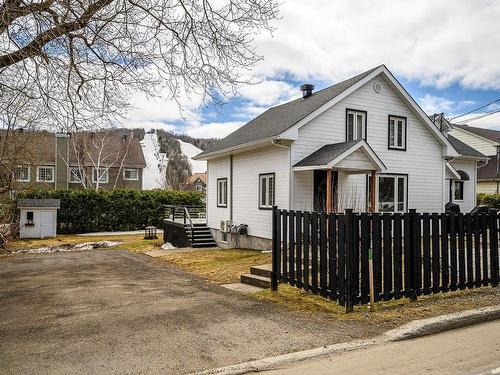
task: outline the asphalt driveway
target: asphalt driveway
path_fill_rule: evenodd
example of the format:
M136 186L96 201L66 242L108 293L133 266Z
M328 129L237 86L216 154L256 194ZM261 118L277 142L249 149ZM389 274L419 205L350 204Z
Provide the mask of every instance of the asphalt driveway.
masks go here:
M106 250L42 255L20 255L0 259L0 361L2 374L138 374L142 373L181 374L324 345L360 335L347 324L335 323L335 330L327 321L286 311L272 304L253 299L217 286L146 256L127 252Z

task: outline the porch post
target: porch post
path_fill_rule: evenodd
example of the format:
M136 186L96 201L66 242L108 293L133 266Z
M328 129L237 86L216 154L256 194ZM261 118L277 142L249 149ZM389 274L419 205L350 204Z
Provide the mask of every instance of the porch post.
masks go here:
M331 214L332 210L332 200L333 202L332 195L332 170L328 169L326 173L326 212Z
M372 170L371 175L371 181L370 192L371 198L370 196L371 201L370 212L373 213L375 212L376 208L376 204L375 200L376 196L375 192L376 186L376 170Z

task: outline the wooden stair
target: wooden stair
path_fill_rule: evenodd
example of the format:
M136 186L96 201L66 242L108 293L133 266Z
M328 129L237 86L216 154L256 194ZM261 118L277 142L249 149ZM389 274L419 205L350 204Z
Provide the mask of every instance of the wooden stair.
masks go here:
M206 224L193 224L193 237L192 234L192 230L190 224L184 224L186 234L193 248L206 248L217 247L217 244L214 239L210 230Z
M241 283L251 285L262 288L271 288L271 273L272 268L271 264L264 264L266 265L254 266L250 267L250 273L241 275L240 279Z

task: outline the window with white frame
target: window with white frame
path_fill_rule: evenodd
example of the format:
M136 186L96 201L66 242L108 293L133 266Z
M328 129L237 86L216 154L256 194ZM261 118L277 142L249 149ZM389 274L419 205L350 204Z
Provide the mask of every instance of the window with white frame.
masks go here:
M405 212L407 209L407 175L379 175L378 184L378 208L379 212Z
M217 206L220 207L227 207L227 178L221 178L217 179Z
M464 181L459 180L455 180L454 182L453 180L453 197L455 201L462 201L464 198Z
M20 182L30 182L30 167L28 166L16 166L13 170L13 177L15 181Z
M406 135L407 119L404 117L389 115L389 130L388 128L389 135L389 143L388 147L391 149L406 150Z
M139 179L139 173L138 169L124 169L123 174L124 181L125 180L129 180L138 181Z
M83 179L83 171L78 167L70 167L70 183L81 183Z
M346 141L349 141L361 139L366 139L366 120L367 112L365 111L346 109Z
M274 205L275 195L275 177L274 173L269 173L265 174L259 174L259 209L270 209Z
M92 179L93 183L98 183L96 182L103 183L108 183L109 179L109 176L108 169L104 168L93 168L93 175Z
M37 167L37 182L54 182L54 167L52 166L41 166Z
M200 184L196 184L195 187L196 191L201 191L203 190L203 186Z

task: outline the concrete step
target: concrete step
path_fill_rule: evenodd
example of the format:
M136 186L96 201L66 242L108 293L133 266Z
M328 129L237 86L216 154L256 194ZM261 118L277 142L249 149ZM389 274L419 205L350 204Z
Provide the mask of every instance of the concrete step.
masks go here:
M240 278L241 283L251 285L262 288L270 288L271 286L271 280L270 278L257 275L253 274L242 274Z
M271 278L272 272L272 265L270 264L264 264L266 265L262 265L254 266L250 267L250 274L256 275L264 277Z
M216 242L212 240L213 241L195 241L192 245L193 248L202 248L217 247L217 243Z

